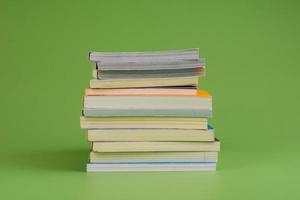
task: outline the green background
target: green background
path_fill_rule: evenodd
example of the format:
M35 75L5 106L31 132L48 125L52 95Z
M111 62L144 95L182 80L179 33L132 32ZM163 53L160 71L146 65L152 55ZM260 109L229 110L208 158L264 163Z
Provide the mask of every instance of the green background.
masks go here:
M160 0L144 1L29 1L0 0L0 77L1 96L0 157L0 193L1 199L182 199L300 199L299 186L300 177L299 166L299 96L300 5L299 1L213 1L164 1ZM213 94L214 117L211 121L215 127L217 136L222 142L219 165L217 173L197 172L118 173L85 173L85 167L89 146L79 125L79 119L82 95L91 77L92 64L87 60L88 51L137 51L178 49L200 47L200 54L207 59L207 77L200 82L202 88L209 90Z

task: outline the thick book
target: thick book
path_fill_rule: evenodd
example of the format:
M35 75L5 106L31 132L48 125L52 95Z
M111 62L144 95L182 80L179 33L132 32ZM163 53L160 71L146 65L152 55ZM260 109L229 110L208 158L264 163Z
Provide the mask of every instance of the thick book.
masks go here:
M176 129L172 128L156 129L148 129L144 128L132 129L123 129L125 128L119 129L115 128L109 129L89 129L87 132L87 137L88 141L94 142L99 141L214 141L214 129L209 125L207 130L195 129Z
M198 80L199 76L189 76L187 77L177 77L155 78L145 78L123 79L102 79L104 80L94 79L90 80L90 88L131 88L152 87L156 87L177 86L198 86Z
M95 114L99 113L99 116L181 116L204 117L211 117L212 105L212 100L211 96L201 96L198 94L195 96L129 96L84 96L83 116L98 116Z
M143 117L145 116L137 117L85 117L81 116L80 119L80 124L81 128L90 129L113 128L119 128L123 129L127 128L131 129L138 128L144 128L161 129L165 128L186 129L208 129L208 118L192 117Z
M163 109L168 109L172 110L172 109L176 110L185 109L190 110L188 109L205 110L212 110L212 100L211 96L84 96L84 108L97 109L118 109L122 110L126 109L130 110L131 109L158 109L156 110Z
M87 172L141 172L162 171L216 171L216 163L212 162L213 163L205 162L194 162L170 163L166 162L168 163L124 163L110 164L92 163L88 163L87 166Z
M103 152L95 152L91 151L90 154L90 163L131 163L154 162L218 162L218 152Z
M163 51L159 51L137 52L89 52L89 60L91 61L105 63L115 63L142 62L165 62L177 60L189 60L198 59L199 55L199 50L198 48L195 48L191 49L173 50Z
M216 152L220 151L220 143L219 141L216 141L212 142L93 142L92 145L92 151L99 152L142 152L146 151L153 152L160 151L158 152L169 151L212 151Z

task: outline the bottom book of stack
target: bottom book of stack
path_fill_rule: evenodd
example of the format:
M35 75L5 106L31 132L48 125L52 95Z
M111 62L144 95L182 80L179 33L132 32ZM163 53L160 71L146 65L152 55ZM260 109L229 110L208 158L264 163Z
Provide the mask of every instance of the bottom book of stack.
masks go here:
M213 141L215 142L93 142L92 150L90 153L90 160L87 166L87 171L92 172L113 172L120 171L118 172L143 171L215 171L218 158L218 153L220 149L220 144L218 140Z

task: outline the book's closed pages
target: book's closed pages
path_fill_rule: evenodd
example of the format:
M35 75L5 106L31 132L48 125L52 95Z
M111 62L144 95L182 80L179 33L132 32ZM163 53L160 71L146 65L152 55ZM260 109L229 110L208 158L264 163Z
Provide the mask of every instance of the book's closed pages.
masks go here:
M197 86L198 84L198 76L194 76L192 77L179 77L151 78L145 78L125 79L105 79L101 80L95 79L90 80L90 88L130 88L151 87L155 87L176 86Z
M137 172L158 171L215 171L216 169L216 163L144 163L130 164L126 163L112 164L100 164L88 163L87 166L87 171L90 172Z
M154 151L161 151L159 152L166 151L219 151L220 149L220 144L219 140L214 142L93 142L92 149L93 151L98 152L133 152Z
M218 152L103 152L90 152L90 163L127 163L156 162L192 162L218 162Z
M188 129L208 129L208 118L190 117L146 117L142 116L140 117L81 117L80 122L81 128L91 129L104 128L124 128L122 129L129 128L151 128L156 129L165 128Z
M129 129L121 128L117 128L95 129L89 129L87 132L87 137L88 141L94 142L99 141L214 141L214 133L213 128L209 126L208 130L194 129L186 129L164 128L157 129L159 128L133 128Z
M198 48L194 48L192 49L175 50L163 51L159 51L137 52L91 52L89 53L89 57L90 61L105 63L130 63L128 62L136 63L155 62L153 63L168 62L173 62L179 60L191 60L198 59L199 55L199 50Z

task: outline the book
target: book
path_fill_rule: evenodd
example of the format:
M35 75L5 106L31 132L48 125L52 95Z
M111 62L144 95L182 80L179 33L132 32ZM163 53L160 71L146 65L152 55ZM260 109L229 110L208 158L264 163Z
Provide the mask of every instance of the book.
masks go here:
M87 171L90 172L137 172L158 171L216 171L216 163L206 163L208 162L200 163L202 162L196 163L183 162L181 163L134 163L136 164L130 163L131 164L126 163L110 164L92 163L88 163L87 166Z
M150 109L144 109L126 110L106 109L94 109L84 108L82 114L83 116L90 117L115 117L124 116L122 117L136 116L145 117L143 116L164 117L192 117L211 118L212 116L212 111L206 110L192 110L194 109L188 110L184 110L182 109L178 110L162 109L158 110Z
M202 90L197 90L197 88L193 87L164 87L160 88L132 88L112 89L95 89L87 88L85 91L85 96L200 96L207 97L211 95L206 91Z
M125 79L106 79L102 80L94 79L90 80L90 88L130 88L151 87L155 87L176 86L198 86L198 76L191 76L186 77L176 77L156 78L145 78Z
M157 78L188 77L196 77L194 76L204 77L205 75L205 69L203 68L193 68L189 69L180 69L170 70L172 69L164 70L102 70L94 69L92 74L94 79L104 80L109 79L130 79Z
M201 58L196 58L198 59L181 60L159 61L143 61L133 60L129 62L127 62L115 60L112 62L98 61L97 60L95 69L102 71L118 71L122 73L131 72L131 71L140 72L138 71L145 73L157 71L162 73L163 74L168 71L172 71L183 70L198 69L205 68L205 59Z
M101 116L178 116L211 117L212 103L211 96L84 96L83 116L97 116L98 113L100 117Z
M92 145L92 151L99 152L129 152L158 151L213 151L218 152L220 149L220 143L219 141L216 141L212 142L93 142Z
M166 129L148 129L144 128L132 129L116 128L108 129L89 129L87 132L87 137L88 141L92 142L101 141L214 141L214 129L209 125L207 130L195 129L176 129L172 128Z
M177 110L184 109L212 110L212 100L211 96L84 96L84 108L103 109L118 109L122 110L126 109L130 110L131 109L172 109Z
M157 128L155 129L164 128L187 129L208 129L208 118L190 117L88 117L80 116L80 124L81 128L89 129L112 128L124 128L122 129L131 128L131 129L138 128Z
M145 110L149 109L150 110L182 110L186 109L187 110L212 110L212 100L211 96L134 96L85 96L83 104L84 108L110 110L134 110L138 109Z
M195 48L191 49L174 50L164 51L159 51L137 52L89 52L89 60L91 61L105 63L111 63L138 62L158 62L180 60L190 60L197 59L199 55L199 50L198 48Z
M218 162L218 152L103 152L90 152L90 163L126 163L159 162Z

